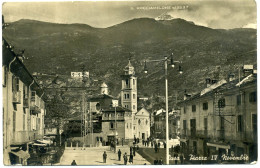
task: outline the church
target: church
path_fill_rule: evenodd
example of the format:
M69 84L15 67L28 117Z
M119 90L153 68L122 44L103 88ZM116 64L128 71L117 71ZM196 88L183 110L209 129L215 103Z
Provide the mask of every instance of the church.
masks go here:
M98 132L94 131L86 136L89 136L88 140L92 142L95 146L100 145L108 145L116 139L120 144L123 140L125 143L133 141L134 137L141 139L147 139L150 135L150 113L144 108L137 108L137 78L135 74L134 68L129 59L128 65L124 68L124 72L121 76L122 81L122 85L120 97L120 104L116 107L112 107L112 100L119 100L109 94L108 87L105 83L102 83L101 88L101 92L97 95L88 99L88 107L89 113L93 116L99 114L101 117L100 124L102 129Z

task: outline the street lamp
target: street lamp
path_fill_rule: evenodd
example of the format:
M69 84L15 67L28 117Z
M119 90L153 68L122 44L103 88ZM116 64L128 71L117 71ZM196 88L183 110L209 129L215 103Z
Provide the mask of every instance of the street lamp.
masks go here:
M148 73L146 62L164 62L165 66L165 96L166 112L166 164L169 165L169 131L168 114L168 73L167 69L168 61L172 62L170 64L173 69L175 67L175 63L182 63L179 61L174 61L173 58L173 52L171 55L171 59L170 59L166 56L165 55L164 59L156 60L151 60L145 61L144 73ZM183 72L183 70L180 64L179 67L179 73L182 74Z
M117 140L116 139L117 133L116 129L117 131L117 123L116 122L117 122L116 107L118 107L118 100L112 100L112 106L115 107L115 131L114 134L115 134L114 137L114 151L116 154L116 150Z

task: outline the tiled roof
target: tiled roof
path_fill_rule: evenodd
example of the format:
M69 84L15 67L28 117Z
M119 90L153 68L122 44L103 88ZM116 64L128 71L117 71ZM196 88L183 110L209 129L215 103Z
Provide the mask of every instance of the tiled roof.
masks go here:
M244 86L251 83L256 83L257 81L257 75L255 74L251 74L251 75L244 77L243 76L240 80L238 79L233 80L229 82L223 84L209 91L202 95L201 96L201 92L195 94L186 100L184 100L178 103L178 104L182 104L182 103L186 102L199 98L205 97L214 93L217 91L225 91L236 88Z

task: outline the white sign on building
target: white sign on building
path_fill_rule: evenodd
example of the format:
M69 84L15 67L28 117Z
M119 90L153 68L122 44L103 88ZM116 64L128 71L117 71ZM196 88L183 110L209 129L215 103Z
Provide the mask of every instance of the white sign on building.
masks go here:
M118 100L112 100L112 105L113 107L117 107L118 105Z
M71 72L71 77L74 78L83 78L83 73L81 72ZM85 72L84 75L84 77L89 78L89 72Z

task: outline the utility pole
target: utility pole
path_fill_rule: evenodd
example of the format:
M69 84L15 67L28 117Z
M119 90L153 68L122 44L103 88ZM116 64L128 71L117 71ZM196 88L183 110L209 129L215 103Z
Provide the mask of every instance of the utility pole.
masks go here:
M165 55L164 59L154 60L145 61L144 69L144 73L147 73L148 71L147 67L146 62L164 62L165 75L165 97L166 113L166 165L170 164L169 163L169 132L168 109L168 69L167 64L168 66L168 61L172 62L170 63L171 67L173 68L175 67L175 63L182 63L179 61L174 61L173 58L173 54L172 52L171 59L170 59L166 56ZM179 64L179 73L182 74L183 72L182 68Z
M83 143L83 147L85 147L86 140L87 128L87 113L85 105L86 100L85 99L86 93L84 90L82 93L82 102L81 107L82 111L81 118L81 135ZM83 65L81 69L83 71L79 72L71 72L71 77L74 78L78 78L82 79L82 88L85 88L85 85L87 81L87 78L89 78L89 71L88 73L85 69L85 66ZM92 129L92 135L93 133L93 128ZM91 114L90 116L90 121L91 119ZM93 137L92 139L92 144L93 142ZM93 125L91 126L93 127ZM90 122L91 124L91 121Z

